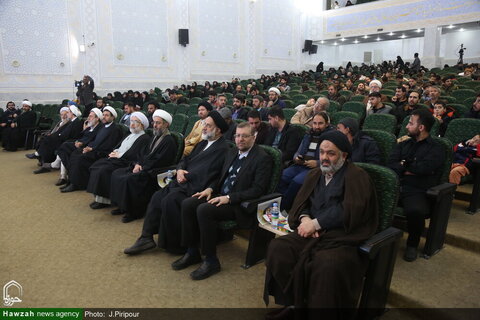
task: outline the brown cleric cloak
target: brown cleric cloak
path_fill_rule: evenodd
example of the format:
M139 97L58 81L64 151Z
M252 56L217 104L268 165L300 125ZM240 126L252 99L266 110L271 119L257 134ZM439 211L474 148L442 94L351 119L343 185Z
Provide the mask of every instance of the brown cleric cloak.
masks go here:
M351 163L347 162L344 185L343 212L344 227L322 232L319 238L301 238L296 231L292 233L274 240L270 246L266 262L267 267L264 299L268 303L268 294L274 295L277 302L285 301L299 307L326 308L355 308L360 292L363 278L367 265L365 260L359 255L358 246L374 234L378 224L378 207L376 195L373 183L365 171ZM309 198L322 175L320 168L310 170L289 214L289 224L293 230L299 227L299 216L309 203ZM278 290L271 290L276 287L281 290L281 297L277 299Z

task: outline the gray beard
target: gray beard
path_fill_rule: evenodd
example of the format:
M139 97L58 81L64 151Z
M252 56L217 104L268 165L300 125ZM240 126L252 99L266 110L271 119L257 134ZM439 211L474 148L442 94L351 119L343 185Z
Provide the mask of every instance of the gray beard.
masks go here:
M320 168L322 172L324 175L329 174L334 174L339 170L341 169L345 162L345 159L341 158L339 158L339 160L335 163L333 163L329 166L325 166L321 165Z
M211 133L205 133L207 134L202 133L202 140L206 140L208 141L213 139L215 135L214 132L209 132Z

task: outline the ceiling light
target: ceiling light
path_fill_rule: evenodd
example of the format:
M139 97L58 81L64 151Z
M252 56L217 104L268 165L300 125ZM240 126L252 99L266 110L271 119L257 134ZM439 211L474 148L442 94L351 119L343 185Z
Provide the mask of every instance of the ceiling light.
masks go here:
M447 28L451 29L455 27L454 25L449 25Z
M422 28L421 30L420 28L415 31L418 33L422 32Z
M459 31L462 32L466 30L464 28L460 28Z
M337 45L339 44L336 42L334 42L335 47Z
M339 39L343 42L344 41L346 41L346 39L344 38Z
M356 38L354 42L355 44L359 43L359 42Z
M394 36L395 34L392 32L391 31L388 35L390 36Z
M368 36L366 35L362 37L365 39L368 39Z
M399 37L403 39L407 37L405 36L407 35L403 34Z
M378 41L382 40L379 36L378 38L377 36L376 41Z
M321 40L321 44L324 44L326 42L323 40Z

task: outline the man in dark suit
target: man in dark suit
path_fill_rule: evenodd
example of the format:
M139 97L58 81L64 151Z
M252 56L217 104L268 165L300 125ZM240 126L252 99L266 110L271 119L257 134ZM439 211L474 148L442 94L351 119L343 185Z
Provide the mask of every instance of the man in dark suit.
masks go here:
M265 145L269 145L282 151L282 162L285 163L291 161L300 144L304 134L298 128L291 126L289 122L285 118L283 111L280 107L273 107L269 110L268 117L271 128L264 142Z
M90 166L97 160L105 157L109 154L122 138L123 132L114 121L117 116L116 112L111 106L106 106L102 114L102 120L103 126L99 131L94 140L84 147L83 148L79 148L71 153L69 166L67 167L70 183L60 191L63 193L86 189L88 183ZM91 110L99 110L97 107Z
M154 135L151 140L143 150L137 161L127 168L121 168L114 171L111 176L110 195L111 203L119 207L111 212L115 215L125 214L121 221L127 223L142 217L144 215L146 207L154 191L156 182L157 169L172 165L176 155L178 146L175 140L170 133L169 128L172 121L172 116L166 111L160 109L155 111L153 115L154 123Z
M248 111L245 107L244 109L245 99L245 95L240 93L234 96L233 101L232 119L235 120L239 119L243 120L247 120L247 115Z
M194 264L202 262L199 268L189 274L193 280L202 280L220 271L221 267L216 254L217 228L217 222L225 220L236 220L240 227L252 227L255 217L248 215L240 205L244 201L258 198L266 192L271 174L272 160L270 156L257 145L255 145L254 131L248 122L242 122L236 127L235 142L238 149L232 149L226 156L219 180L204 190L196 193L182 202L182 245L188 248L186 254L181 258L172 263L172 268L177 271ZM203 262L200 253L205 255Z
M250 112L249 110L247 117L248 117L248 121L255 131L255 144L264 144L266 138L269 131L269 125L262 121L261 118L260 112L256 110L251 110Z
M8 151L17 151L17 148L23 146L25 141L27 131L35 126L36 119L36 115L32 108L32 103L26 100L22 102L22 113L18 115L14 112L12 122L7 126L3 130L2 134L3 148Z
M197 144L189 155L183 158L177 166L176 178L166 187L156 192L152 197L148 206L141 236L133 246L124 250L124 254L137 254L156 247L153 236L158 233L158 246L165 249L171 253L185 253L185 248L181 246L181 204L183 200L203 190L218 179L229 146L222 134L229 128L227 124L217 111L211 111L205 120L205 124L202 130L202 141Z

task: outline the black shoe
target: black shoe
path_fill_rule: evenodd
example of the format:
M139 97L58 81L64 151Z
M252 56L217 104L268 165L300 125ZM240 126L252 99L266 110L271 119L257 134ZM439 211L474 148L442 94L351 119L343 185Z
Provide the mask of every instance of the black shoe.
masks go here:
M295 309L291 306L287 306L282 308L281 308L270 312L265 315L265 319L268 320L281 320L294 319L294 311Z
M404 254L403 259L408 262L412 262L416 260L417 258L417 249L418 248L414 247L407 246L406 250Z
M221 266L219 262L213 263L208 263L204 260L203 262L198 269L197 269L191 273L190 272L190 277L194 280L202 280L207 278L221 271Z
M122 218L122 222L124 223L128 223L137 219L137 218L128 214L125 214Z
M181 270L186 268L191 265L196 264L201 262L202 260L200 255L191 255L187 253L179 259L173 262L171 265L173 270Z
M30 153L32 154L26 154L25 156L29 159L39 159L39 156L36 156L35 153Z
M105 204L97 202L94 202L90 204L90 208L95 210L96 209L100 209L105 208L110 206L109 204Z
M80 189L78 188L73 184L70 184L64 188L61 189L62 194L63 193L72 192Z
M60 190L62 190L70 186L71 183L68 181L67 182L65 185L59 187Z
M141 237L137 239L133 246L130 247L125 249L124 252L125 254L132 255L138 254L145 251L152 249L156 247L156 243L154 241L152 237L145 237L141 236Z
M55 186L60 186L68 184L68 181L64 179L59 179L55 184Z
M44 167L40 167L40 168L32 172L35 174L39 174L44 173L52 171L51 170Z
M112 210L111 213L113 215L121 215L125 213L119 208Z

